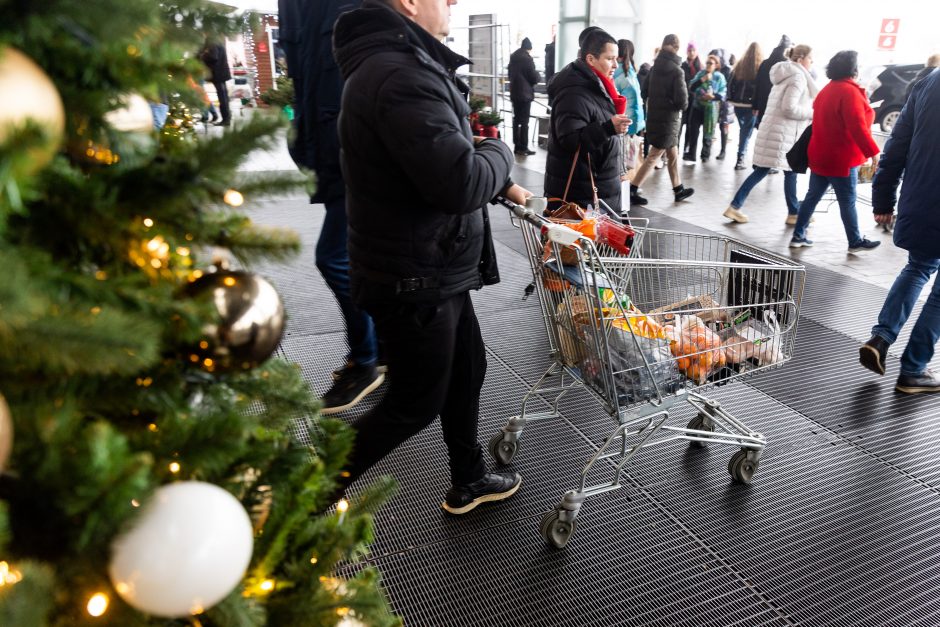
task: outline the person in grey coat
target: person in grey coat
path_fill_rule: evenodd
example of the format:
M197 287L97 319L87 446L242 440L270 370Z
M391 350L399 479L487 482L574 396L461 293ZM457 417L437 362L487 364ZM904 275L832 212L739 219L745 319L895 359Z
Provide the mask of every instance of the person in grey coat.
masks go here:
M667 159L667 165L676 203L694 194L694 189L684 187L681 182L678 169L678 138L682 113L688 107L688 90L680 64L681 60L677 53L679 49L678 35L670 34L664 38L661 49L652 66L648 79L648 102L646 137L651 147L646 158L638 169L630 188L630 205L645 205L649 201L639 193L639 188L665 152Z

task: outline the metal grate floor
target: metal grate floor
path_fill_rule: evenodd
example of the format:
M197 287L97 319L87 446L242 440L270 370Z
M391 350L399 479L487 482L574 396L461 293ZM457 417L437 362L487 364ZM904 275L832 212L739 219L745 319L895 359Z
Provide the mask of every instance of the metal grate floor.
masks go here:
M513 466L525 479L515 498L458 519L445 516L438 507L447 485L446 459L437 423L402 445L362 479L390 473L400 482L400 493L377 515L377 539L370 559L381 571L393 608L410 625L827 625L940 625L940 453L935 445L940 414L939 399L896 396L888 378L878 378L856 365L856 352L884 298L885 290L809 264L795 359L782 368L707 392L770 441L752 486L732 485L725 467L733 449L713 446L702 450L675 445L646 451L629 466L625 488L586 501L575 536L564 552L548 548L537 531L540 518L576 480L583 465L614 425L587 393L572 394L561 403L563 419L527 426ZM485 440L518 410L523 392L548 366L541 315L534 298L520 300L530 275L517 233L495 212L502 283L473 295L490 360L482 401L480 435ZM280 351L301 365L305 376L320 393L347 349L337 310L311 259L323 208L298 200L265 205L259 221L296 227L304 237L305 255L295 266L262 268L283 295L293 319ZM699 231L694 225L656 215L656 227ZM685 406L670 420L684 424L693 413ZM888 373L897 373L897 353L891 351ZM369 398L351 414L366 411L376 399Z

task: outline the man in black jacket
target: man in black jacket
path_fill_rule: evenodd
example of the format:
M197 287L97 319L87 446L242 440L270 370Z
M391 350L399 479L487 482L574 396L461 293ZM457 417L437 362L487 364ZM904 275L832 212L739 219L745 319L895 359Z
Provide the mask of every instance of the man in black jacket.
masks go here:
M232 78L231 70L228 62L226 49L224 43L211 42L207 39L203 48L200 52L199 57L208 68L211 75L210 80L216 91L220 106L221 120L215 124L221 126L229 126L231 122L231 116L227 86L227 81Z
M286 56L289 74L294 81L295 101L294 138L288 149L297 166L316 172L317 187L309 202L324 204L325 214L315 251L316 265L335 298L344 321L349 350L342 366L333 373L334 381L323 397L322 414L335 414L350 409L382 384L384 375L377 359L377 342L371 317L354 304L351 294L347 245L346 194L340 166L340 149L337 131L337 121L343 85L332 51L331 35L338 15L359 7L361 0L320 0L313 2L298 0L281 0L279 4L280 26L280 41Z
M534 99L534 88L540 78L531 55L532 44L529 38L524 38L519 49L510 56L508 67L508 76L510 84L510 96L513 112L513 138L515 154L524 156L533 155L536 153L528 149L529 120L531 105Z
M355 422L356 435L344 487L404 441L427 426L439 415L450 460L451 485L442 507L452 514L464 514L483 502L501 500L514 494L522 481L517 473L488 473L477 437L479 398L486 370L486 352L468 291L499 281L485 204L500 193L519 203L531 194L511 183L512 154L506 145L495 139L473 138L468 121L467 87L455 79L455 69L469 62L439 42L449 33L449 6L457 0L366 0L360 9L341 15L334 30L334 52L345 82L339 122L342 164L348 192L349 248L354 298L371 315L386 349L391 381L381 405Z

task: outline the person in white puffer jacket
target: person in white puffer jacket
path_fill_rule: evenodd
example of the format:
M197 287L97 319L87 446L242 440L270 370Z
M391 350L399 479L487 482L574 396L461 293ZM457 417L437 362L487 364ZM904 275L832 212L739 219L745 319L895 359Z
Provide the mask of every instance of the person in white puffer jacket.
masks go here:
M788 213L786 224L795 225L799 207L797 192L797 174L791 170L785 155L796 142L813 117L813 102L819 90L809 71L813 61L811 47L799 44L789 51L789 60L780 62L771 67L770 76L773 85L755 142L753 161L753 171L741 185L723 215L733 221L741 223L748 222L749 217L740 210L751 191L774 168L784 170L784 190Z

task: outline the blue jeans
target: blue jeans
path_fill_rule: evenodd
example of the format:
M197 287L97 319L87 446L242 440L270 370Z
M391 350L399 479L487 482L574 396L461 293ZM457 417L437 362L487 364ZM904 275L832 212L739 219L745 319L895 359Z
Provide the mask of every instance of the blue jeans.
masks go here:
M756 122L756 117L753 113L753 109L749 107L734 107L734 111L739 124L739 144L737 154L739 160L743 158L746 152L749 141Z
M940 266L940 259L928 258L909 253L908 263L897 277L889 292L878 318L878 323L872 328L872 334L879 336L891 345L896 341L898 334L908 318L924 286ZM935 280L929 296L916 322L910 338L901 359L901 373L905 375L918 375L923 373L933 356L935 346L940 335L940 281Z
M350 295L349 262L347 248L347 221L345 207L345 197L326 202L326 214L316 248L316 265L328 286L333 292L345 321L349 351L346 359L360 365L367 365L376 363L377 348L375 332L371 318L364 312L355 306Z
M769 168L760 166L753 166L753 171L742 183L731 202L731 206L737 209L741 209L753 188L769 174ZM788 170L784 170L784 190L788 212L790 214L796 215L800 208L800 204L798 200L796 188L797 184L797 173Z
M811 173L809 185L806 195L800 206L798 218L793 234L793 238L804 238L807 226L819 201L831 185L836 195L840 210L840 214L850 248L862 240L858 225L858 220L856 208L856 191L858 167L851 168L847 177L828 177Z

